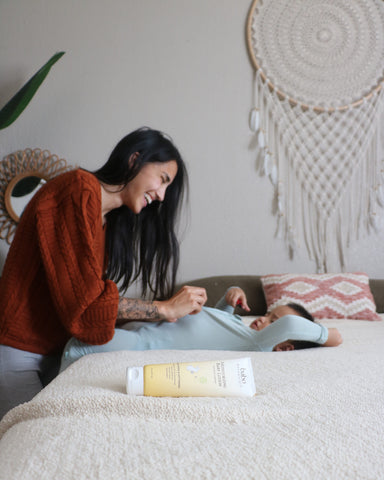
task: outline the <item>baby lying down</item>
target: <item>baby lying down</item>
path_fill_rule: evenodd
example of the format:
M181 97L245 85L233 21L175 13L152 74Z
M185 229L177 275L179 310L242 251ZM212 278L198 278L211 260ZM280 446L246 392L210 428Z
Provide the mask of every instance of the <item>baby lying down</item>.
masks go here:
M184 350L197 349L270 352L275 351L283 351L316 346L338 346L342 341L341 336L337 329L333 328L328 329L322 325L314 322L312 317L301 305L293 304L278 307L265 315L255 320L248 327L244 324L240 316L233 314L236 305L241 305L245 311L249 311L245 294L241 288L231 287L217 304L215 308L203 307L199 313L183 317L174 323L162 321L152 323L137 321L128 322L123 329L117 328L111 341L103 345L88 345L74 338L69 340L64 349L61 364L61 371L86 354L125 350L154 350L159 349Z

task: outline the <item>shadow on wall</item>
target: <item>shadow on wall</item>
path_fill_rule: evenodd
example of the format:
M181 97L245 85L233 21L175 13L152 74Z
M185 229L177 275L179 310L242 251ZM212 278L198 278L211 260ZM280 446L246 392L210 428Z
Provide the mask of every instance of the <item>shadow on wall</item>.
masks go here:
M5 263L9 248L9 246L5 240L0 240L0 275L1 275Z

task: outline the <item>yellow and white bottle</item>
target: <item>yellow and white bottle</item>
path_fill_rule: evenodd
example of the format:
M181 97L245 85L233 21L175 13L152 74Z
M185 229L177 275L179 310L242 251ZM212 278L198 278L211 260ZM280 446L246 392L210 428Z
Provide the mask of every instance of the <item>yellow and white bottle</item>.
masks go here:
M138 395L164 397L205 396L215 397L234 396L254 396L256 392L251 359L248 357L242 358L212 361L205 361L146 365L142 367L127 367L127 393L131 395Z

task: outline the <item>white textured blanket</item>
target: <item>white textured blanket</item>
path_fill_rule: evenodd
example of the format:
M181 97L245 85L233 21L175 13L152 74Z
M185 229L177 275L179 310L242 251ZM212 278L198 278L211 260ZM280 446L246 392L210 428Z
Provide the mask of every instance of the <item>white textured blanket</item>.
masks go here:
M180 351L121 352L93 355L81 359L64 372L33 400L12 410L0 424L0 480L39 479L152 479L379 479L384 477L384 322L341 320L321 322L328 326L337 326L342 333L345 342L339 347L275 353L249 352L253 362L257 395L252 398L171 398L130 397L125 394L125 371L127 366L178 361L245 357L244 352Z

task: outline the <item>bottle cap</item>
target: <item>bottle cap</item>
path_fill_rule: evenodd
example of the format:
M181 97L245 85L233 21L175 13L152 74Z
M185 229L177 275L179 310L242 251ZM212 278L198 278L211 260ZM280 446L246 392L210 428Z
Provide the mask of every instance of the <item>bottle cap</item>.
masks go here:
M128 395L137 395L141 396L144 395L144 386L143 367L128 367L126 373L126 389Z

